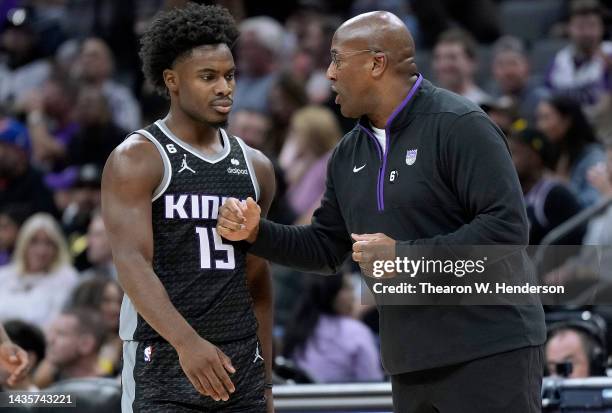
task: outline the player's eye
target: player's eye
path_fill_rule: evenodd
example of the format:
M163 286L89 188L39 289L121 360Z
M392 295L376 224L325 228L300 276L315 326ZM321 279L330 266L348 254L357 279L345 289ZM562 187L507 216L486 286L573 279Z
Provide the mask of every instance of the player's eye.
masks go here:
M205 74L200 76L202 80L209 81L214 80L214 76L210 74Z
M235 76L235 74L233 73L229 73L231 74L226 75L226 79L229 81L234 80Z

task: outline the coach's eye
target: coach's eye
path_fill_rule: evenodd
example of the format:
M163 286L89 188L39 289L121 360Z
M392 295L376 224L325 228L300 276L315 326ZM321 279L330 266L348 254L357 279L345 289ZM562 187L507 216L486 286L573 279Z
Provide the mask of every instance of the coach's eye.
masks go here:
M228 79L229 81L234 80L235 76L235 74L233 73L229 74L226 77L227 81Z

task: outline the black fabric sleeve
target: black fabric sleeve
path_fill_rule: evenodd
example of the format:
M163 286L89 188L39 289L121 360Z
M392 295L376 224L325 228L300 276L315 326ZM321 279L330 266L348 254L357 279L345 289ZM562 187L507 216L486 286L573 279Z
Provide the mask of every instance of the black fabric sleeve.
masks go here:
M330 159L327 168L326 188L319 208L315 211L310 225L300 226L293 226L278 224L265 219L260 222L258 237L248 252L269 260L301 271L316 272L326 274L336 274L352 248L351 240L338 204L334 187L332 170L335 157L335 152Z
M440 157L441 173L456 195L458 202L470 220L453 232L424 239L408 240L400 241L398 246L421 245L528 245L528 223L521 189L505 138L501 132L486 115L480 112L472 112L459 117L450 125L448 135L441 140Z

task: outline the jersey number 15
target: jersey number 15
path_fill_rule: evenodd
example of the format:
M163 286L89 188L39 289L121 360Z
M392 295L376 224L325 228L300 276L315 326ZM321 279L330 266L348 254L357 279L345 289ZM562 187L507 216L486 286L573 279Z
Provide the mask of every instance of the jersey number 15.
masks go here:
M221 238L217 233L216 228L202 227L196 227L196 232L199 236L201 267L201 269L235 269L234 247L229 244L225 244ZM215 259L213 260L211 252L211 244L209 234L212 234L212 238L214 246L214 251L224 251L226 254L226 259Z

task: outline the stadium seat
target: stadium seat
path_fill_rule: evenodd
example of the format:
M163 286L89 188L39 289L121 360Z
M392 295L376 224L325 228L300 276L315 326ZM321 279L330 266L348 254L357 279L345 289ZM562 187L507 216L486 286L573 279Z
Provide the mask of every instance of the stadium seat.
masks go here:
M563 39L539 39L533 43L530 54L531 72L534 73L540 74L545 77L550 64L558 51L567 45L567 40Z
M501 27L503 33L519 37L530 43L546 35L553 24L561 18L563 2L556 0L514 0L500 3L499 7Z

